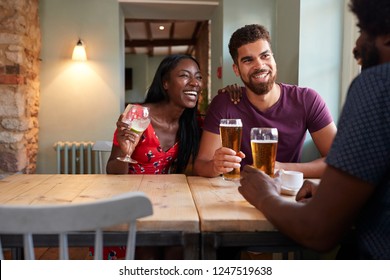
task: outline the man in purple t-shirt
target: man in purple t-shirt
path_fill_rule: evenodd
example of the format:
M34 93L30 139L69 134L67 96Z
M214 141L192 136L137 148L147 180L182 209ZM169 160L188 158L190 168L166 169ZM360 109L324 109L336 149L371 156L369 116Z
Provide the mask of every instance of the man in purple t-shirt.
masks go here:
M241 102L234 104L227 93L220 93L212 100L205 119L199 152L195 161L194 170L199 176L214 177L245 165L253 163L250 144L250 131L252 127L277 127L279 136L277 155L276 169L295 170L302 171L306 177L320 177L325 167L324 158L328 153L336 132L336 127L325 103L318 93L311 89L290 85L275 82L277 70L270 44L270 37L268 32L262 25L245 25L232 34L229 45L229 50L234 62L233 69L236 75L240 77L246 87L242 89ZM219 134L219 119L240 118L243 124L243 130L241 152L237 153L233 150L222 146ZM300 163L303 144L307 129L322 157L311 162Z

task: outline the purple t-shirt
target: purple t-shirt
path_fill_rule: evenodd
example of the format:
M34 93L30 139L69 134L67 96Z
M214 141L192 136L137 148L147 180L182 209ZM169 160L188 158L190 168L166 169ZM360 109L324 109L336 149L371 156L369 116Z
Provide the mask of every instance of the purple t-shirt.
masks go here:
M324 101L317 92L309 88L306 88L280 83L281 93L279 100L270 108L266 112L262 112L256 109L250 102L247 96L245 87L242 87L242 96L241 101L237 104L233 104L228 93L221 93L214 97L208 109L204 122L203 129L212 133L219 134L219 125L220 119L241 118L243 125L243 130L241 150L246 156L242 162L242 166L253 163L250 142L250 131L252 127L277 127L279 136L278 140L277 161L284 162L300 162L303 145L307 130L311 133L315 132L325 127L333 121L332 117Z

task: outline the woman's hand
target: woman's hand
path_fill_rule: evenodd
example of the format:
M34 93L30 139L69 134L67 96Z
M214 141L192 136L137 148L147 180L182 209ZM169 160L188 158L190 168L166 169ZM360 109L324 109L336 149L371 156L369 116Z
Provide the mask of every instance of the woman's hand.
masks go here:
M231 101L235 104L237 104L240 102L242 95L242 91L240 86L236 84L232 85L229 85L222 89L221 92L225 92L229 93Z
M127 124L127 123L123 121L124 116L120 114L120 116L116 123L117 129L117 139L122 152L125 154L127 154L131 155L134 150L140 139L140 135L133 130L131 130L131 124Z

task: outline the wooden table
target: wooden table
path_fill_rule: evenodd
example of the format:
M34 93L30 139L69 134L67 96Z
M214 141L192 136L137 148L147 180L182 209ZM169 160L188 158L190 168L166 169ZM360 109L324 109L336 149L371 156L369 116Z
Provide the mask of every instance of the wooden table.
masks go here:
M148 217L140 219L137 224L137 246L170 246L179 245L184 247L184 259L198 259L200 243L199 226L199 220L197 212L185 175L70 175L54 175L24 174L10 176L0 180L0 204L57 204L72 203L95 200L112 196L125 192L134 191L144 191L152 201L154 214ZM121 226L106 231L104 236L105 244L115 246L124 244L127 238ZM93 235L81 232L69 237L69 246L86 246L93 245ZM3 247L22 247L22 237L12 235L2 235ZM34 236L37 245L46 247L57 246L57 237L51 236Z
M277 231L271 223L266 219L264 215L245 200L237 190L239 183L224 180L220 177L213 178L195 177L187 177L188 182L199 214L201 234L201 259L215 259L217 249L223 247L239 247L256 246L263 252L281 252L285 254L292 251L299 253L301 248L294 242ZM294 196L286 196L286 200L294 200Z

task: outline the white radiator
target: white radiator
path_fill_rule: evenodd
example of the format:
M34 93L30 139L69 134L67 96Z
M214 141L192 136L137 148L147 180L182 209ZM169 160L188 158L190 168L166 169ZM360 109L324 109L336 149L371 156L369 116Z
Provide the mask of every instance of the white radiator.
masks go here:
M65 142L59 141L54 144L54 149L56 150L57 158L57 174L87 174L98 173L98 161L96 153L91 152L94 144L93 142Z

